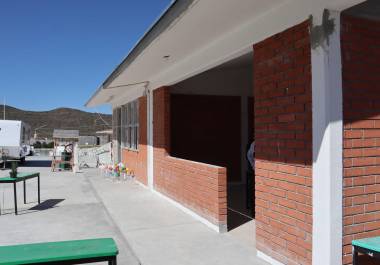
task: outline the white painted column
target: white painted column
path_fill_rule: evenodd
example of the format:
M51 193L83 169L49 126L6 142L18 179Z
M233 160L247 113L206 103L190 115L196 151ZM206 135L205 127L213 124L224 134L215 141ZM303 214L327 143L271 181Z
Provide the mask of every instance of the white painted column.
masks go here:
M148 187L153 190L154 186L153 184L154 182L154 175L153 158L154 160L153 153L153 90L147 89L147 143L147 169Z
M342 196L343 182L343 167L342 154L343 150L342 95L342 75L340 37L340 13L333 11L325 11L325 15L313 18L314 22L311 30L312 40L312 93L313 115L313 230L312 265L342 265L342 212L343 200Z

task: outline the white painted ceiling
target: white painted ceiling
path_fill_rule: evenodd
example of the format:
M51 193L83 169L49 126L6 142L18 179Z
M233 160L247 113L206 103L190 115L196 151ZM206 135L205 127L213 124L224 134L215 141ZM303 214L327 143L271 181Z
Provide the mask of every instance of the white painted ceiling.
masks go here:
M268 9L282 2L282 0L241 0L237 1L225 0L201 0L195 2L193 5L177 22L164 32L136 59L132 65L110 84L110 86L118 86L130 83L145 81L150 77L157 75L163 69L187 57L195 50L200 49L207 44L218 39L218 37L237 27L253 16L256 16ZM165 55L170 55L169 59L163 59Z
M240 0L236 1L226 0L196 0L188 10L180 17L145 49L133 62L133 63L110 83L108 84L108 88L101 92L91 100L88 106L114 102L116 97L120 96L123 92L130 89L130 87L122 87L130 84L148 81L152 78L159 75L161 71L187 58L195 51L201 49L208 44L215 41L227 32L234 30L243 24L254 16L258 16L268 10L286 0ZM168 55L170 56L167 60L163 57ZM143 88L140 84L140 90Z
M95 106L101 104L109 104L116 105L133 99L143 94L145 81L149 81L150 89L154 89L162 85L172 85L207 70L247 53L251 52L254 43L306 20L314 12L319 12L332 3L336 6L350 6L348 2L355 4L363 0L195 0L191 6L143 50L132 63L107 83L107 87L103 87L90 100L86 106ZM135 83L140 85L130 86Z

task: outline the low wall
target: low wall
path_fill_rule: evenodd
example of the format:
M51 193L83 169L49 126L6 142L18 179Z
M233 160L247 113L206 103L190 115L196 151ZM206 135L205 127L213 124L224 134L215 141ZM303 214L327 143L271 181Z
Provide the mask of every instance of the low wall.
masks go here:
M171 198L188 208L218 227L220 231L227 231L227 193L226 189L227 183L227 179L226 168L205 164L164 155L157 151L154 165L155 175L155 179L154 186L156 190L170 198Z
M164 87L156 90L154 93L154 179L154 188L161 193L183 205L219 228L219 231L226 231L227 227L227 175L226 168L187 160L169 156L170 144L170 97L168 88Z

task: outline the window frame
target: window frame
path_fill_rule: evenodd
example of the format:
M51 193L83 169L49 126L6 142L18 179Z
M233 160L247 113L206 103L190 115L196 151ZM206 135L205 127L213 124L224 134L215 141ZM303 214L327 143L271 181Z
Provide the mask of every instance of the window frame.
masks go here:
M134 151L139 151L139 104L138 100L134 100L122 106L122 147L129 150Z

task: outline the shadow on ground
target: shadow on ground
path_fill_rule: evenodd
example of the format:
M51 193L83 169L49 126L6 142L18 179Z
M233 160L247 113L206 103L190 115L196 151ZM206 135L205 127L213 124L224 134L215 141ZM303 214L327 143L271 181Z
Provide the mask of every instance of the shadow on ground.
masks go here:
M252 204L250 207L247 201L247 191L245 183L240 185L228 185L228 197L227 195L228 204L227 221L228 231L230 231L252 220L253 220L253 215ZM250 199L253 200L253 198Z
M22 167L51 167L51 165L52 161L50 160L30 160L28 161L27 161L23 164L19 165Z
M56 208L58 204L65 200L66 199L48 199L39 204L28 209L19 209L18 214L19 215L21 215L33 213L38 211L42 211L54 208ZM0 209L0 215L14 214L14 209L12 208L8 209ZM29 202L28 204L32 203L36 203L34 202Z
M40 211L45 210L56 207L58 204L65 200L66 199L49 199L29 209L30 210L35 210Z
M228 227L228 231L230 231L252 220L252 217L242 215L242 214L235 212L232 210L228 209L227 220Z
M23 163L18 162L18 167L51 167L52 160L28 160ZM7 170L11 168L11 162L6 162L5 166L5 168L3 162L0 166L0 169L3 170Z

